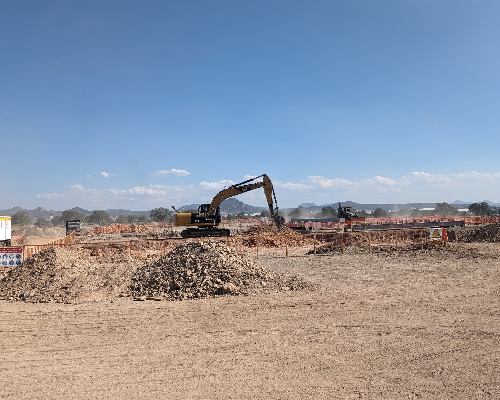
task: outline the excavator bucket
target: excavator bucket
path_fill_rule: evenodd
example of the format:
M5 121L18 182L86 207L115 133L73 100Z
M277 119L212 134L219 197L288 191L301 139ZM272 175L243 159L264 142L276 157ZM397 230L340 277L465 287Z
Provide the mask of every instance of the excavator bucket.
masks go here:
M278 229L279 230L280 230L284 227L285 221L285 219L276 212L275 217L274 215L273 219Z

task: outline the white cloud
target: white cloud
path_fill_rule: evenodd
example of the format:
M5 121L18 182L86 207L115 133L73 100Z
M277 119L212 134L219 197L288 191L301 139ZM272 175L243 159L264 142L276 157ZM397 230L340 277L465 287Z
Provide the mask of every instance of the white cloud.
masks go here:
M208 182L204 181L200 182L199 186L201 189L208 190L220 190L224 188L224 187L228 187L233 185L237 183L230 180L220 180L222 181L212 182Z
M88 179L91 179L93 177L90 175L86 175L87 180Z
M323 188L334 187L339 187L350 186L354 184L356 184L355 183L342 178L334 178L332 179L321 176L309 176L308 179L311 183L316 184Z
M363 203L393 203L446 201L451 202L458 199L466 201L480 201L487 199L496 202L500 202L500 172L492 173L482 173L471 171L466 173L434 174L423 172L411 172L398 178L378 176L356 180L349 180L342 178L319 176L309 176L306 180L292 182L273 181L278 202L281 207L294 207L303 202L315 202L319 204L340 201L351 200ZM51 207L58 207L57 202L61 208L79 206L91 209L114 208L147 209L161 206L182 205L210 201L216 193L224 188L236 183L230 179L212 182L201 181L198 185L184 185L176 186L152 184L127 188L109 188L101 189L87 188L80 184L71 185L59 193L51 192L36 194L35 197L52 203ZM265 206L266 202L264 194L260 188L237 197L238 199L253 205Z
M101 172L101 175L107 178L110 177L116 177L116 174L113 174L105 172Z
M313 186L309 186L305 184L301 183L296 183L286 182L276 181L274 182L273 183L273 187L278 188L293 190L306 191L314 188Z
M152 174L159 177L165 177L166 175L185 176L190 175L190 172L189 172L185 170L180 170L173 168L169 170L164 170L156 171Z

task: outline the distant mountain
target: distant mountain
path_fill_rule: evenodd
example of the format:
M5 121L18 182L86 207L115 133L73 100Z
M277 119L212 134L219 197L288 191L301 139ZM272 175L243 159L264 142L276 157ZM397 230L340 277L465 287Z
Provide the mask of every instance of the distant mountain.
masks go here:
M221 212L234 213L244 212L247 213L259 213L266 209L265 207L252 206L244 203L234 198L230 198L225 200L221 203Z
M53 216L59 216L63 213L60 211L48 211L41 207L38 207L33 210L24 209L18 206L5 210L0 210L0 215L11 216L20 211L27 211L30 217L35 219L42 218L48 219Z
M318 206L314 203L303 203L298 206L299 207L305 208L312 207L316 207Z
M127 216L132 215L141 216L143 215L149 217L151 212L151 210L145 211L137 211L121 209L107 209L109 210L105 210L111 217L115 218L121 215Z

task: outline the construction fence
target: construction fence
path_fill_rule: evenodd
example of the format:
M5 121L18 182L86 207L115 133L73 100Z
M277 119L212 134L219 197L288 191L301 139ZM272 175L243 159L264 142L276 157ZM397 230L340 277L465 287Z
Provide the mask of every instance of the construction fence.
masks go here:
M72 243L75 239L76 235L76 231L73 231L72 233L64 237L42 245L26 245L22 246L23 248L23 261L32 255L37 253L46 248L53 247L59 247L66 246Z
M429 243L429 230L408 229L408 230L351 232L330 233L258 235L248 236L236 236L216 238L198 238L184 239L178 238L125 240L90 242L73 242L74 234L54 242L42 245L27 245L23 246L24 259L48 247L68 249L93 258L123 254L139 259L147 259L164 255L179 245L190 242L222 242L239 252L244 253L251 258L268 257L294 257L310 255L319 255L336 253L343 254L355 247L357 252L368 253L378 251L382 248L398 251L423 248Z

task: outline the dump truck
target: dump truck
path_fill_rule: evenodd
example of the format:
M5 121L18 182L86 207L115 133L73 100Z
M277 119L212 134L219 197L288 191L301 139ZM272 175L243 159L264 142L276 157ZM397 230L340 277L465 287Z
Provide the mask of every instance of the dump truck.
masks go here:
M198 212L190 213L179 212L173 205L172 207L176 213L174 216L174 226L183 226L188 228L181 232L182 238L205 237L215 237L230 236L230 231L227 229L221 229L217 227L221 221L220 205L225 199L259 188L263 187L266 197L271 217L279 229L283 227L285 220L278 213L278 208L274 189L271 181L267 175L265 174L225 188L216 195L210 204L201 204L198 209ZM262 181L252 182L258 179L262 177Z
M66 222L66 235L68 235L72 233L74 230L76 236L80 236L81 229L81 225L80 220L69 220L67 221Z
M0 246L11 246L11 217L7 216L0 216Z

